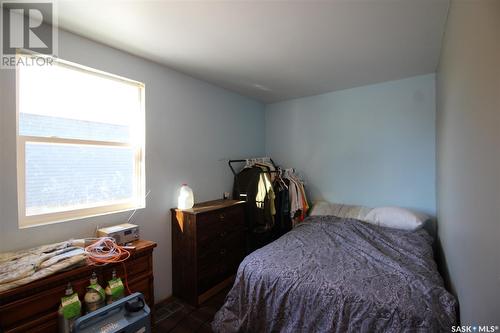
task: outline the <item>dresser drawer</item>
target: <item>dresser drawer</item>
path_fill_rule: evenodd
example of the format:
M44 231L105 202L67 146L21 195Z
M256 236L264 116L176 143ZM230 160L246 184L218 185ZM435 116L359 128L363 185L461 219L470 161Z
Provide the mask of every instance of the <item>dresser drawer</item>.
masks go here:
M34 318L49 315L56 312L59 306L61 297L64 296L64 287L59 288L55 288L28 298L25 298L7 305L0 308L0 319L2 323L2 327L7 331L12 330L17 326L23 323L27 324Z
M197 244L202 247L209 243L220 241L222 239L228 234L235 231L242 231L245 227L244 212L243 205L226 209L200 214L197 218L196 226L197 230Z
M53 312L49 314L41 317L35 318L31 318L21 323L17 326L6 330L5 333L22 333L26 332L35 333L51 333L58 332L58 319L57 312Z
M125 262L125 265L127 276L132 279L137 276L150 273L152 272L151 264L148 257L144 257L132 258ZM124 276L125 274L123 269L123 265L119 264L114 266L113 268L109 268L105 273L104 281L108 281L112 275L112 270L115 269L118 276Z
M245 235L243 231L235 231L225 235L220 240L207 244L206 246L198 248L198 267L202 270L208 266L212 266L220 262L224 262L231 260L241 261L245 255Z
M231 266L225 263L221 263L210 267L205 271L199 272L198 281L198 293L201 294L205 292L225 279L233 274Z
M0 307L0 320L7 331L12 327L16 327L21 324L26 325L30 324L35 319L50 316L57 312L59 306L65 290L65 285L63 284L59 287L53 288L33 295L29 297L23 297L16 301ZM88 276L80 279L71 281L73 290L79 294L80 301L82 300L89 282ZM102 281L101 275L98 274L99 283Z
M217 283L236 273L239 265L245 256L245 234L242 232L233 232L227 236L224 242L215 243L205 251L200 251L198 258L198 292L202 293Z
M150 289L152 285L152 277L146 276L142 277L139 277L139 278L135 280L129 281L129 286L130 290L132 293L139 292L143 294L145 298L146 303L151 307L153 307L154 306L153 301L151 298L152 293L151 292L152 290Z

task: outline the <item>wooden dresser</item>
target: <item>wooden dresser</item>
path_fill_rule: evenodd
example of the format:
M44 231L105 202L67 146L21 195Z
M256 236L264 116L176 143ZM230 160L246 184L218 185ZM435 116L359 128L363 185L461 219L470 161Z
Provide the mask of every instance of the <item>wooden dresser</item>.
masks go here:
M173 294L193 305L197 306L230 284L239 265L245 256L246 249L245 220L245 202L233 200L217 200L198 204L191 209L183 210L171 209L172 217L172 261L173 283Z
M74 290L79 294L81 301L86 291L85 287L89 284L89 278L94 270L98 276L99 282L104 288L107 281L111 279L112 271L115 268L119 277L124 277L123 265L119 263L99 267L89 265L85 265L65 272L61 272L23 286L0 293L0 332L42 332L53 333L58 331L57 322L57 313L61 298L64 294L67 283L71 282ZM142 292L149 306L153 310L154 300L152 254L156 243L140 239L132 244L136 247L131 256L125 263L128 279L128 284L131 292Z

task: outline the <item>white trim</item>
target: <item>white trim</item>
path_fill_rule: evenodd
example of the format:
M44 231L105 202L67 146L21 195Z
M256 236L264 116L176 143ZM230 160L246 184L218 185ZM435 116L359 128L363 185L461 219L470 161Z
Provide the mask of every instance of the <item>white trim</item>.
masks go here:
M21 221L21 216L25 216L25 153L25 149L24 144L20 150L19 125L19 87L20 77L19 66L16 66L15 70L16 74L16 158L17 184L18 206L18 222L20 227Z
M23 142L49 143L58 144L81 145L105 146L110 147L137 147L139 146L128 143L108 141L88 140L53 137L30 136L18 135L20 141Z
M59 212L46 214L42 214L30 216L25 216L19 220L19 228L22 229L32 227L65 222L81 219L105 215L128 211L138 209L145 208L145 205L141 205L140 203L133 203L131 202L127 204L119 204L102 206L92 207L93 208L76 209L64 212Z
M18 49L16 55L17 58L24 57L51 58L53 62L59 65L84 72L89 72L93 74L101 76L108 79L113 79L117 81L121 81L130 84L136 85L141 88L144 88L144 83L134 80L130 79L114 74L100 70L72 62L55 57L51 55L40 54L33 52L29 50L22 49Z
M16 69L16 117L17 173L18 207L18 224L20 229L25 228L103 215L136 209L145 208L145 85L142 83L73 63L59 59L54 59L58 64L99 75L104 77L127 82L138 86L140 95L140 113L132 127L135 131L133 138L140 139L134 143L63 138L55 137L24 136L19 134L19 80L20 76L19 65ZM94 206L26 216L26 188L25 179L26 175L25 160L26 146L28 142L68 145L84 145L106 147L119 147L130 148L134 150L134 197L129 200L123 200L112 203L103 203Z
M136 175L135 180L138 180L137 187L137 191L139 198L139 202L141 207L145 207L146 203L146 188L145 157L146 131L145 114L146 116L145 107L145 86L143 83L140 89L140 94L141 116L138 120L140 125L135 128L140 131L137 135L143 139L141 141L142 145L137 152L135 163L136 169Z

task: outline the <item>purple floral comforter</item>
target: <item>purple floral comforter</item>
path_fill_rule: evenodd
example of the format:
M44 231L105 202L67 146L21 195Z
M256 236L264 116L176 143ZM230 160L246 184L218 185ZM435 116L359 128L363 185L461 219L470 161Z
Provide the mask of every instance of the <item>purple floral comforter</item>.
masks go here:
M450 331L452 325L456 325L456 300L444 287L433 258L431 243L431 238L425 230L405 231L375 226L357 220L336 218L332 216L311 217L281 238L247 256L239 267L235 282L222 307L215 316L212 327L215 332L425 332Z

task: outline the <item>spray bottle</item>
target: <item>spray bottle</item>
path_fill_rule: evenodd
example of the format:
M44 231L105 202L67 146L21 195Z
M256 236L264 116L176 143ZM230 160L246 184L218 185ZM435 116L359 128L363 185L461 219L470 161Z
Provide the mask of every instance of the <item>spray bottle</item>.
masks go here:
M109 282L108 280L108 285L105 290L106 298L106 304L110 304L119 299L123 298L124 294L124 287L122 282L120 278L117 277L115 268L114 270L113 268L112 274L112 278Z
M58 311L58 327L60 333L69 333L72 331L75 320L81 316L81 303L78 297L78 294L74 292L72 288L71 283L68 283L65 292L65 296L61 298L61 304Z
M105 300L105 294L104 290L98 283L97 276L94 271L90 279L90 284L87 288L87 291L84 297L86 308L87 313L94 311L104 306Z

